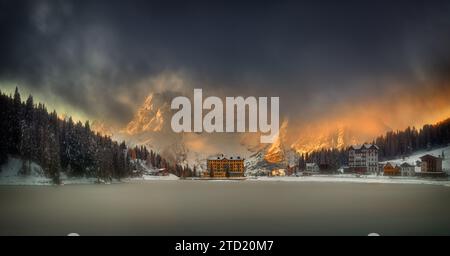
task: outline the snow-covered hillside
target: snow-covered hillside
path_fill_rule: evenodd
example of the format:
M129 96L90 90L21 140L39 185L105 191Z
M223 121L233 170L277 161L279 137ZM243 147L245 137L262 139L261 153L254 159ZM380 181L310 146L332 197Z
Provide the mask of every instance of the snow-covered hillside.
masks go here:
M44 176L42 168L37 164L31 161L30 168L30 173L27 175L23 175L20 173L23 165L23 161L17 158L9 157L7 163L0 167L1 171L0 172L0 185L43 185L52 183L51 179Z
M175 175L171 174L166 175L168 176L160 176L148 175L144 175L141 177L131 179L134 180L140 180L151 181L156 180L160 181L169 180L179 180L180 178Z
M389 162L393 164L401 164L405 162L409 163L410 164L415 165L416 161L420 161L420 157L425 156L423 155L429 154L438 157L442 155L443 152L444 154L444 158L442 163L442 167L444 171L450 174L450 146L446 146L448 147L445 147L434 149L428 151L426 150L418 151L407 157L390 160L381 163L385 163Z
M54 184L51 178L45 176L44 172L41 166L34 162L30 162L30 173L26 174L22 174L22 172L24 161L15 157L9 157L7 163L0 167L0 185L52 185ZM137 171L144 173L141 177L128 179L123 179L122 181L133 180L178 180L179 178L171 173L167 176L156 176L157 169L148 166L142 161L135 162ZM73 177L69 176L64 172L60 172L60 178L61 184L93 184L98 182L98 179L94 177ZM121 181L112 180L113 183Z
M159 169L148 165L145 161L141 160L137 159L139 160L133 160L133 164L134 163L136 167L136 171L142 172L142 176L129 179L130 180L179 180L179 176L178 178L177 176L172 174L168 174L167 176L160 176L158 175Z
M272 163L268 161L265 156L266 151L262 150L252 155L247 159L245 160L246 176L252 176L256 174L266 174L274 169L285 169L288 165L293 166L298 162L298 158L294 151L286 151L283 158L280 162Z
M7 163L0 167L0 185L52 185L54 184L51 178L45 176L44 172L41 166L34 162L30 162L30 173L24 174L22 172L24 161L18 158L14 157L9 157ZM60 180L62 184L92 184L98 181L93 177L72 177L68 176L65 172L60 172Z
M246 172L247 176L252 175L254 175L259 172L267 174L269 172L271 166L268 166L268 164L264 159L264 152L261 151L254 154L247 159L245 161Z

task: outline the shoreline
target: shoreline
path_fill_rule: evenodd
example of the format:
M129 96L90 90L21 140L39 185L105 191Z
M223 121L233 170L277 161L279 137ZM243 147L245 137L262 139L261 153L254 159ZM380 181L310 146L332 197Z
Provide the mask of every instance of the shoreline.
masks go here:
M416 178L418 177L402 178L394 177L374 176L359 177L351 176L327 176L317 176L295 177L288 176L286 177L260 177L256 179L248 179L248 181L261 182L261 181L278 182L287 182L291 183L296 182L303 183L307 182L316 183L344 183L367 184L390 184L413 185L429 185L450 187L450 180L448 179Z
M127 183L167 182L168 181L181 182L198 181L203 183L222 182L244 183L249 182L253 183L262 182L266 182L270 183L274 182L301 183L343 183L366 184L388 184L411 185L429 185L450 187L450 179L446 178L438 178L402 177L366 176L357 177L353 175L344 175L328 175L302 176L298 177L294 176L269 177L265 176L256 177L252 176L235 178L209 178L211 179L196 177L184 178L182 179L175 176L150 176L129 178L125 178L121 180L112 180L111 182L103 183L96 183L94 178L86 178L63 180L63 184L59 185L54 184L49 181L42 181L36 182L31 179L34 178L29 176L30 180L25 179L28 177L21 177L23 180L16 180L9 182L0 180L0 186L59 186L82 185L111 185Z

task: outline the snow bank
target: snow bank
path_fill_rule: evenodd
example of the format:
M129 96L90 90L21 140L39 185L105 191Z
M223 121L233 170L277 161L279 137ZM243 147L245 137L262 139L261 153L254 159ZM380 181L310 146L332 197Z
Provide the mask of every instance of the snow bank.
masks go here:
M268 176L247 179L250 181L269 181L292 182L334 182L357 183L365 183L388 184L418 184L435 185L450 186L450 180L446 179L441 180L437 179L428 179L413 177L391 177L370 175L357 177L353 175L348 175L345 174L341 175L326 175L304 176L297 177L293 176L279 177L266 177Z
M141 176L143 177L134 178L131 180L142 180L146 181L153 180L179 180L179 177L175 176L177 175L170 174L166 176L147 175L145 175Z
M24 163L21 159L9 157L7 163L1 166L0 177L0 185L47 185L52 183L51 179L46 177L45 176L41 167L37 164L33 162L30 162L30 175L23 175L20 173L22 169Z
M21 159L13 157L8 157L7 163L0 167L0 185L54 185L52 179L45 176L43 170L41 166L34 162L30 162L30 173L26 175L21 174L22 168L25 163ZM65 172L61 172L60 177L61 183L65 185L72 184L93 184L97 183L97 178L93 177L69 177ZM111 182L118 182L116 179Z
M60 179L62 184L66 185L75 184L93 184L97 183L97 178L93 177L71 177L66 174L67 173L61 172L60 175Z
M175 175L169 173L167 176L159 176L160 169L147 165L145 161L141 160L135 160L134 164L135 163L137 164L137 168L144 173L141 177L130 178L126 180L138 181L147 180L180 180L178 179L180 178Z

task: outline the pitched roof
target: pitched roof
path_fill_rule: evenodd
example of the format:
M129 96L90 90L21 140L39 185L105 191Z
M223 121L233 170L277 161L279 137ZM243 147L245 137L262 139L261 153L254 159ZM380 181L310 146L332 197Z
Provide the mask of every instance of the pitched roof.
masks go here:
M419 158L422 160L427 159L437 159L439 158L429 154L427 154Z
M393 168L394 166L389 162L385 164L384 167Z
M212 156L208 157L208 160L221 160L225 158L226 157L222 154L214 156Z
M403 163L399 166L404 167L415 167L415 166L410 164L406 162Z
M239 156L230 156L228 157L223 154L219 154L221 155L213 156L208 157L208 160L225 160L223 159L232 160L243 160L245 159Z
M350 146L350 148L355 150L359 150L364 148L365 149L369 149L374 147L375 148L378 150L379 148L377 145L373 144L363 144L361 145L354 145Z

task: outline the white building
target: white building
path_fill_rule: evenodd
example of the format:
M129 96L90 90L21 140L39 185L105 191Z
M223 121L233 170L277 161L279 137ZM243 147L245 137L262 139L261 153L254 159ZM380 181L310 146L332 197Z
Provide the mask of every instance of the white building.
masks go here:
M410 164L406 162L405 162L400 165L401 172L401 176L415 176L415 166Z
M306 163L306 172L319 172L319 166L315 163Z
M373 144L362 144L364 145L351 146L349 149L349 158L348 165L349 163L349 168L356 172L360 172L365 173L367 172L372 173L376 173L379 171L378 162L378 153L379 147Z

